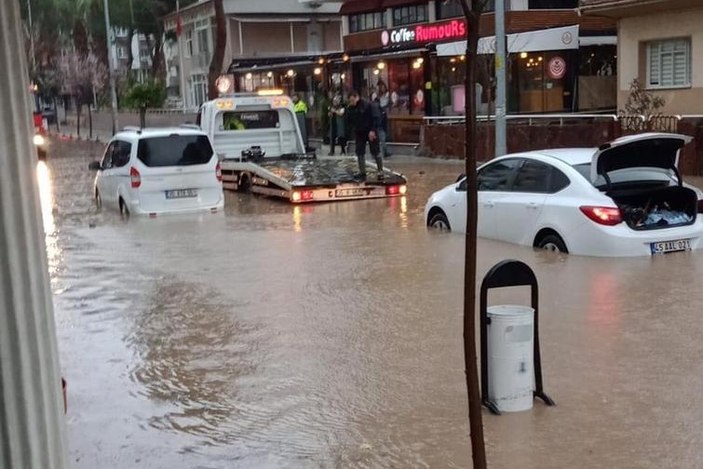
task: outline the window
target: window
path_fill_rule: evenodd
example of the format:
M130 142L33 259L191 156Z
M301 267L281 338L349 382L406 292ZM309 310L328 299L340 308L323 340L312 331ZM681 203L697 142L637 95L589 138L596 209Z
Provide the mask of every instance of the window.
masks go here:
M209 29L197 29L197 37L198 53L201 54L208 55L210 50L209 41Z
M132 146L130 143L122 141L114 141L115 145L112 154L112 167L122 167L128 164L130 159Z
M126 59L128 55L127 52L127 47L121 45L117 47L117 54L119 59Z
M680 87L686 87L691 85L691 66L690 39L675 39L670 40L651 42L647 44L647 79L648 87L655 88Z
M376 12L372 13L366 13L351 15L349 17L350 32L353 33L377 29L381 29L385 27L384 20L384 16L383 12Z
M106 149L101 162L101 169L105 170L106 169L112 169L112 156L114 149L118 142L114 141L108 145Z
M478 175L478 190L483 191L508 191L512 185L512 181L514 177L515 170L518 166L521 160L517 159L506 159L490 164L482 169Z
M192 100L195 106L200 106L204 102L205 102L208 94L208 90L206 76L203 74L194 74L192 78L191 92Z
M186 57L190 57L192 56L194 51L193 46L193 32L194 31L190 30L185 33L185 39L184 56Z
M436 15L438 20L458 17L463 16L463 13L461 5L461 0L438 0L436 3ZM489 0L484 11L494 11L495 0ZM506 3L506 10L510 8L507 1Z
M513 187L513 192L544 193L548 192L549 186L550 166L541 162L526 160L519 170L516 177Z
M530 9L573 9L578 7L578 0L529 0L528 7Z
M396 26L424 22L428 20L427 15L427 4L422 4L420 5L415 5L399 7L393 9L393 25Z
M227 112L223 113L223 126L224 130L237 130L260 129L266 129L277 128L280 126L279 121L279 113L275 110L269 111L255 111L233 112Z
M169 136L146 138L139 141L137 157L147 166L154 167L198 165L208 163L212 157L213 151L207 136L203 135L173 135Z

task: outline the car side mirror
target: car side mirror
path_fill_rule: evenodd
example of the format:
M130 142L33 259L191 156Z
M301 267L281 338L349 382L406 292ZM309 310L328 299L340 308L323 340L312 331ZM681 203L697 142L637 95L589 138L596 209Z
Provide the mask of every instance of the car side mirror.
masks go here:
M89 164L88 168L89 170L94 171L98 171L102 169L101 165L99 161L93 161Z

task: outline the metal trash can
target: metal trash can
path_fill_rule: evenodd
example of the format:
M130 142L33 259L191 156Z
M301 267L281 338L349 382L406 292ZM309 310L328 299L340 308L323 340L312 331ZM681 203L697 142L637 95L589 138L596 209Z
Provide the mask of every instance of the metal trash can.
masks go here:
M526 306L512 305L499 305L486 308L489 320L488 331L488 351L487 364L489 372L489 397L497 406L500 411L511 412L517 412L531 409L533 405L533 394L535 382L534 365L534 309Z

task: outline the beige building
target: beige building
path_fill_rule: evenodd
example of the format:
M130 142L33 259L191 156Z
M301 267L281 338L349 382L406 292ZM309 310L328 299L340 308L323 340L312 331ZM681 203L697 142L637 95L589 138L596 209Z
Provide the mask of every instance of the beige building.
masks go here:
M621 110L627 100L630 83L636 78L651 92L665 99L666 104L663 112L669 114L703 115L703 0L581 0L580 14L607 16L618 20L618 105Z
M223 65L223 73L240 61L267 59L278 60L308 55L324 55L342 50L341 18L338 13L342 2L323 2L312 0L224 0L223 5L227 20L227 43ZM180 17L180 35L170 37L163 47L166 58L169 96L179 99L185 98L185 107L189 109L197 108L207 97L207 80L208 68L214 51L215 25L215 14L212 0L201 0L177 12L172 12L164 18L164 30L175 32ZM242 79L251 81L250 85L260 85L263 79L256 74L249 73ZM242 83L241 88L246 88L247 83ZM183 49L179 57L179 46Z

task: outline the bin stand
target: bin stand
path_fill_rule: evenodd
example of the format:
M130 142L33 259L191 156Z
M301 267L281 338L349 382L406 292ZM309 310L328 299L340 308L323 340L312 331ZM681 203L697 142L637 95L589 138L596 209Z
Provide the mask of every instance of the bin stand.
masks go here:
M489 289L519 286L531 286L531 305L534 310L534 357L535 385L533 396L539 398L549 407L557 404L544 392L543 387L539 338L539 331L538 286L536 277L531 268L521 261L513 260L506 260L497 264L487 273L482 282L480 294L480 329L481 351L481 380L482 404L488 408L490 412L496 415L501 415L496 403L491 401L489 397L487 328L489 324L487 298Z

